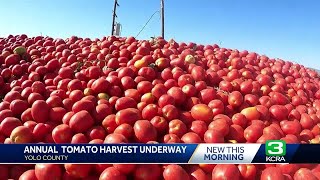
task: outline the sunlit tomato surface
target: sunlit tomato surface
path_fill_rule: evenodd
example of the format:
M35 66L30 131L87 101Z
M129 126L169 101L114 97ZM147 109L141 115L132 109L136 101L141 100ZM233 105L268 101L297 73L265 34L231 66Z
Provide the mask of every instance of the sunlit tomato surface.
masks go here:
M148 144L171 143L263 143L269 140L282 140L287 143L320 144L320 78L319 73L302 65L285 60L270 57L245 50L230 49L216 44L207 45L179 42L173 39L165 39L158 37L148 40L137 39L133 37L110 36L92 39L73 36L65 39L46 36L33 37L23 34L0 37L0 143L9 144L27 143L86 144L96 144L139 143ZM74 180L79 179L119 179L154 180L158 179L175 180L239 179L243 180L260 179L320 179L319 165L309 164L272 164L264 165L242 164L202 164L198 165L178 164L115 164L71 164L0 165L0 179Z

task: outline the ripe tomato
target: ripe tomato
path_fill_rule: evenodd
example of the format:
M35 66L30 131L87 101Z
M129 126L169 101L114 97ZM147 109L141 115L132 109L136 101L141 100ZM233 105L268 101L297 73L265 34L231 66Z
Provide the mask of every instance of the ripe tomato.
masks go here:
M53 180L60 179L62 176L62 171L60 165L52 164L36 164L35 167L35 174L38 180Z
M64 166L66 170L66 172L72 176L72 177L79 178L84 178L88 177L89 173L92 168L92 166L88 164L65 164Z
M318 178L314 175L312 171L306 168L301 168L297 171L296 171L293 177L296 180L303 180L307 179L310 180L308 179L313 180L317 180Z
M212 172L212 179L219 180L239 180L241 176L239 169L238 170L237 166L230 164L224 165L226 164L219 164L215 166Z
M126 180L126 176L123 174L118 170L114 167L109 167L105 169L100 175L99 180L113 180L115 179L120 180Z
M270 167L266 168L266 169L262 171L261 178L261 180L266 180L275 179L284 180L285 178L280 168L276 167Z
M186 180L190 179L188 174L181 166L177 165L170 165L166 166L163 172L163 178L166 180Z
M257 170L255 165L247 164L241 164L239 165L238 166L239 170L243 179L246 180L254 180L256 178L257 174Z
M151 121L145 120L139 120L137 121L136 121L133 128L134 130L135 137L138 142L147 143L149 141L156 141L157 137L157 131L155 127L149 122Z

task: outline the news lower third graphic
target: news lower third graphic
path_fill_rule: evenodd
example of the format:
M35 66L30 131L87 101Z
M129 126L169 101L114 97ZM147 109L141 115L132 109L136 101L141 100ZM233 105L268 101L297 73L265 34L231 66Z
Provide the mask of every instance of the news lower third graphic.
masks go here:
M270 140L272 141L267 141L265 145L266 159L267 162L285 162L286 149L286 145L285 141L279 140Z
M208 144L0 144L0 164L24 164L47 163L63 164L67 163L84 164L112 164L116 163L123 164L131 163L136 164L166 164L170 163L177 164L241 164L292 163L320 163L320 144L286 144L285 141L277 140L271 140L263 144Z

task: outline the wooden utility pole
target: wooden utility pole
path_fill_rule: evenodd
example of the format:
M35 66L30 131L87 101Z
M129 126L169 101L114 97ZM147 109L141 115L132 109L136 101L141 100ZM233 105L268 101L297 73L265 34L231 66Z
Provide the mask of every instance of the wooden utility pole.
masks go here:
M160 3L161 7L161 35L163 39L164 37L164 28L165 30L164 25L164 0L161 0L161 5Z
M111 35L114 35L115 21L116 16L117 18L116 11L117 6L119 6L118 2L116 1L118 0L115 0L114 3L113 13L112 20L112 28Z

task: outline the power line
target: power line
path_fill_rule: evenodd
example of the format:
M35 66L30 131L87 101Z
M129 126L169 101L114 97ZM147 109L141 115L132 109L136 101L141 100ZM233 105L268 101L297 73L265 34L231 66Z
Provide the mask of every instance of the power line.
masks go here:
M145 28L153 17L156 13L161 13L159 11L155 11L148 20L139 32L136 36L135 38L137 38L140 34Z
M161 18L161 35L163 39L164 37L164 30L165 32L164 23L164 0L160 0L160 11L155 11L148 20L136 36L137 38L140 34L145 28L151 20L156 13L159 13ZM111 35L114 35L115 28L116 18L118 18L116 12L118 5L119 7L118 0L114 0L113 14L112 17L112 26Z

